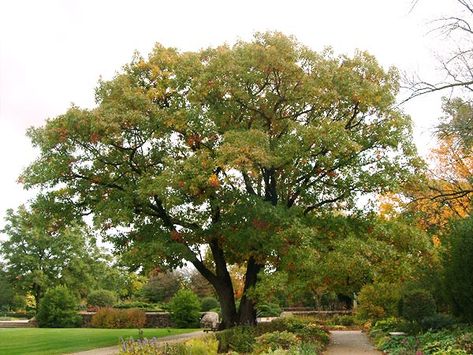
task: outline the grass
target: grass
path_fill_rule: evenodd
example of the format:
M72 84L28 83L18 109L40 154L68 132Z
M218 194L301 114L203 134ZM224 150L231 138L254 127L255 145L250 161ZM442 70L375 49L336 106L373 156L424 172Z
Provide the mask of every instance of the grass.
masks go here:
M17 355L21 354L36 355L46 355L61 354L82 351L103 347L118 345L120 337L127 338L131 337L138 338L138 329L110 329L76 328L55 329L47 328L5 328L0 330L0 354L5 355ZM192 332L194 329L143 329L143 336L148 338L175 335Z

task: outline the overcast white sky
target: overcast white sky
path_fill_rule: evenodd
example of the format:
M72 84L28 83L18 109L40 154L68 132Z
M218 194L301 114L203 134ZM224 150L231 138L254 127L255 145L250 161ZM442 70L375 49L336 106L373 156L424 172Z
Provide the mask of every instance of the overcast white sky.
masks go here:
M125 0L121 1L77 0L0 0L0 229L6 208L15 208L30 196L15 182L22 169L34 160L35 154L25 134L27 127L42 125L46 119L65 112L72 102L83 107L91 107L94 103L94 89L100 75L107 79L130 60L135 49L146 55L156 42L184 50L194 50L227 42L232 43L237 39L250 39L255 31L277 30L295 36L303 43L317 50L331 45L337 53L352 54L356 48L366 50L375 55L384 66L396 65L400 70L434 78L436 65L433 53L441 51L442 41L427 33L429 29L428 21L456 8L453 0L421 0L413 12L409 12L412 0L294 0L290 1L268 0L239 1L207 0L193 1ZM429 129L440 114L439 95L416 99L403 108L415 120L415 138L423 154L430 138Z

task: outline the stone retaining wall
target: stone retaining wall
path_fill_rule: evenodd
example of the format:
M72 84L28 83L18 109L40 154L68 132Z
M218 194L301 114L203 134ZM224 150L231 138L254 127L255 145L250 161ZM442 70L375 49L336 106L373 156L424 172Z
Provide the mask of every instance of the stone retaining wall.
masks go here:
M37 325L35 321L21 320L17 321L0 321L0 328L25 328L36 327Z

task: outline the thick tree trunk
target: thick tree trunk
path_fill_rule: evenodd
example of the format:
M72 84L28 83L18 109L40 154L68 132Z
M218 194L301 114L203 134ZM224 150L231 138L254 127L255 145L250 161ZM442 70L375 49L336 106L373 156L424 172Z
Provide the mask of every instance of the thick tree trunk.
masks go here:
M222 314L222 321L220 325L220 329L230 328L237 325L256 325L256 311L254 301L248 295L248 291L256 285L258 272L262 270L263 266L257 263L253 257L248 260L243 294L238 311L236 310L234 292L232 281L227 266L223 251L218 244L217 240L212 240L209 244L215 264L215 273L211 271L200 261L195 258L190 259L199 272L206 278L215 289L218 296Z
M250 257L247 264L247 269L245 277L245 282L243 295L241 299L239 308L238 313L238 325L256 325L256 317L257 315L255 307L255 302L248 295L248 291L252 288L254 288L257 282L257 276L259 272L263 267L263 265L257 264L254 258Z
M221 283L219 282L216 288L216 291L218 295L219 301L221 308L222 316L222 320L220 324L220 329L225 329L230 328L237 325L238 321L234 295L233 287L230 280L230 285L224 282Z

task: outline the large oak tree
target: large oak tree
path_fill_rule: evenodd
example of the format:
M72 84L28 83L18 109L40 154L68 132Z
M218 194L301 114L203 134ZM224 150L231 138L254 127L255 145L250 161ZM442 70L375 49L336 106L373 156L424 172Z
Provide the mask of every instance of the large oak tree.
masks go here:
M24 173L22 178L27 187L41 186L55 196L56 200L74 206L80 214L93 214L96 225L102 229L115 228L110 237L129 260L144 267L175 266L185 261L192 264L214 287L221 303L224 327L254 323L256 314L248 292L257 282L258 271L310 238L310 229L304 226L304 216L332 206L348 207L361 194L393 188L412 172L416 154L411 141L411 120L396 108L395 98L398 88L398 75L395 69L384 70L371 55L359 51L352 57L335 55L329 50L318 53L279 33L256 34L254 41L193 52L183 52L157 45L147 60L137 55L113 80L100 82L96 92L97 107L90 109L70 108L65 114L49 120L44 127L32 129L28 133L42 154ZM232 263L246 266L244 291L238 310L235 305L233 289L228 267ZM212 263L204 261L205 247L210 251Z

